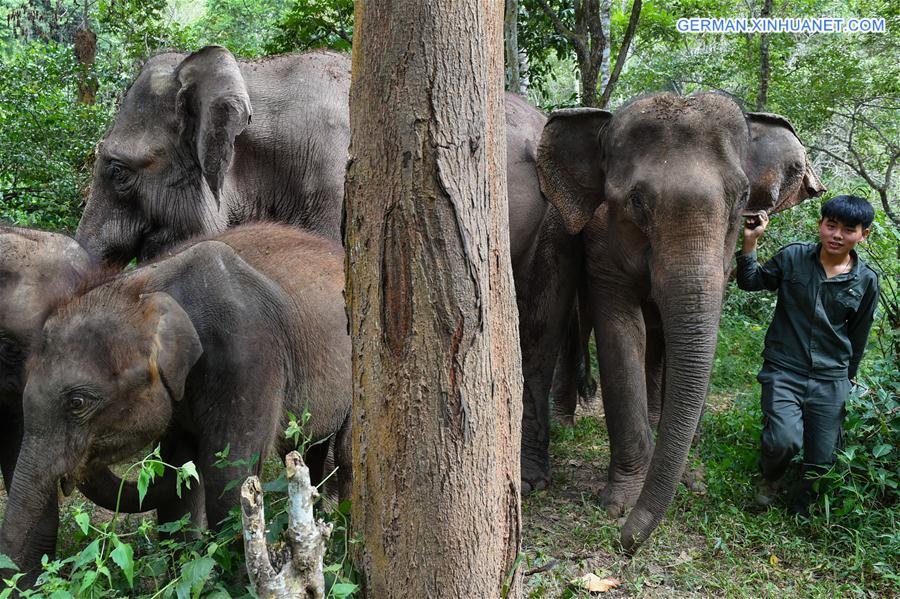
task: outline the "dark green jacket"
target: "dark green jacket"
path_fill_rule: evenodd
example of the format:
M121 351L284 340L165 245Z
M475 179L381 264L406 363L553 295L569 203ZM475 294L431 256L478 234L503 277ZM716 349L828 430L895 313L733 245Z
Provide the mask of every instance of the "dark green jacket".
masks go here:
M778 291L775 313L765 339L764 359L812 378L832 380L854 378L864 351L879 296L878 275L851 250L854 265L850 272L827 279L819 258L820 244L794 243L786 246L764 265L759 265L755 252L745 255L738 251L736 277L738 285L742 290L753 291L765 289Z

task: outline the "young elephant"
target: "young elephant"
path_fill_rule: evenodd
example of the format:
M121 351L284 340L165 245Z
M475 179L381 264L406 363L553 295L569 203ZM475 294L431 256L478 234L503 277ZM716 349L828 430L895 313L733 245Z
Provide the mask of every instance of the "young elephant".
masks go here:
M56 298L70 294L90 265L87 254L75 241L66 236L41 231L0 226L0 464L6 488L10 489L23 434L22 395L25 384L25 364L35 337L39 334L41 324ZM56 495L43 506L43 513L32 534L36 538L43 538L52 555L58 521ZM42 556L38 554L27 556L27 561L34 564Z
M213 239L195 242L170 257L87 289L59 307L45 324L30 363L24 398L25 433L0 537L0 550L27 568L23 560L38 553L31 538L43 507L62 477L80 479L161 439L166 462L191 457L200 472L208 522L216 526L239 501L237 488L226 489L229 482L259 472L262 461L272 449L282 455L292 448L282 434L290 412L298 416L307 408L311 416L303 431L315 441L333 439L342 495L349 487L350 344L343 304L343 252L339 244L294 229L273 225L254 225L230 230ZM159 516L201 512L197 485ZM320 479L328 443L322 443L307 453L313 479ZM225 464L216 454L229 448Z

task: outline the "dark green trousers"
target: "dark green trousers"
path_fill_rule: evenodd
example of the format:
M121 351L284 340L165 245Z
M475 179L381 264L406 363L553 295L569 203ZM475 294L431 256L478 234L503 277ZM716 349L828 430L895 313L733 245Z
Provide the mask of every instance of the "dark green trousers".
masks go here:
M835 452L841 437L841 428L844 416L844 404L850 390L850 380L826 380L809 378L799 373L765 362L757 378L761 385L761 404L763 415L760 467L764 477L775 481L783 475L792 458L802 449L804 464L808 467L828 468L835 460Z

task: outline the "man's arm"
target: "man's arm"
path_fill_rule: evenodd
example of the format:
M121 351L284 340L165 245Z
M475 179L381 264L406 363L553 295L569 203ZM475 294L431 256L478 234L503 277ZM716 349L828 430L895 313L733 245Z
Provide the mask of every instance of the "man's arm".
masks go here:
M868 337L874 318L879 296L879 284L877 278L875 283L869 287L864 295L854 316L848 324L848 335L852 349L852 354L848 370L848 378L851 380L855 379L859 365L864 352Z
M744 229L742 250L737 257L736 279L739 288L746 291L755 291L764 289L777 290L781 277L781 269L777 254L763 266L758 263L756 254L757 242L767 227L769 222L767 214L762 211L754 217L750 217Z

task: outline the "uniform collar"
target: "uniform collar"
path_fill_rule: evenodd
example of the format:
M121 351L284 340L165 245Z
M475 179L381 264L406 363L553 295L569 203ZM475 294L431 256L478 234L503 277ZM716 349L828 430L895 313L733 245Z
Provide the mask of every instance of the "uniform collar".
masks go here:
M818 268L821 275L829 281L854 279L858 277L861 264L861 261L855 249L850 249L850 255L852 259L852 266L850 271L835 276L828 280L825 276L824 268L820 260L820 255L822 247L821 241L813 246L814 252L812 257L814 260Z

